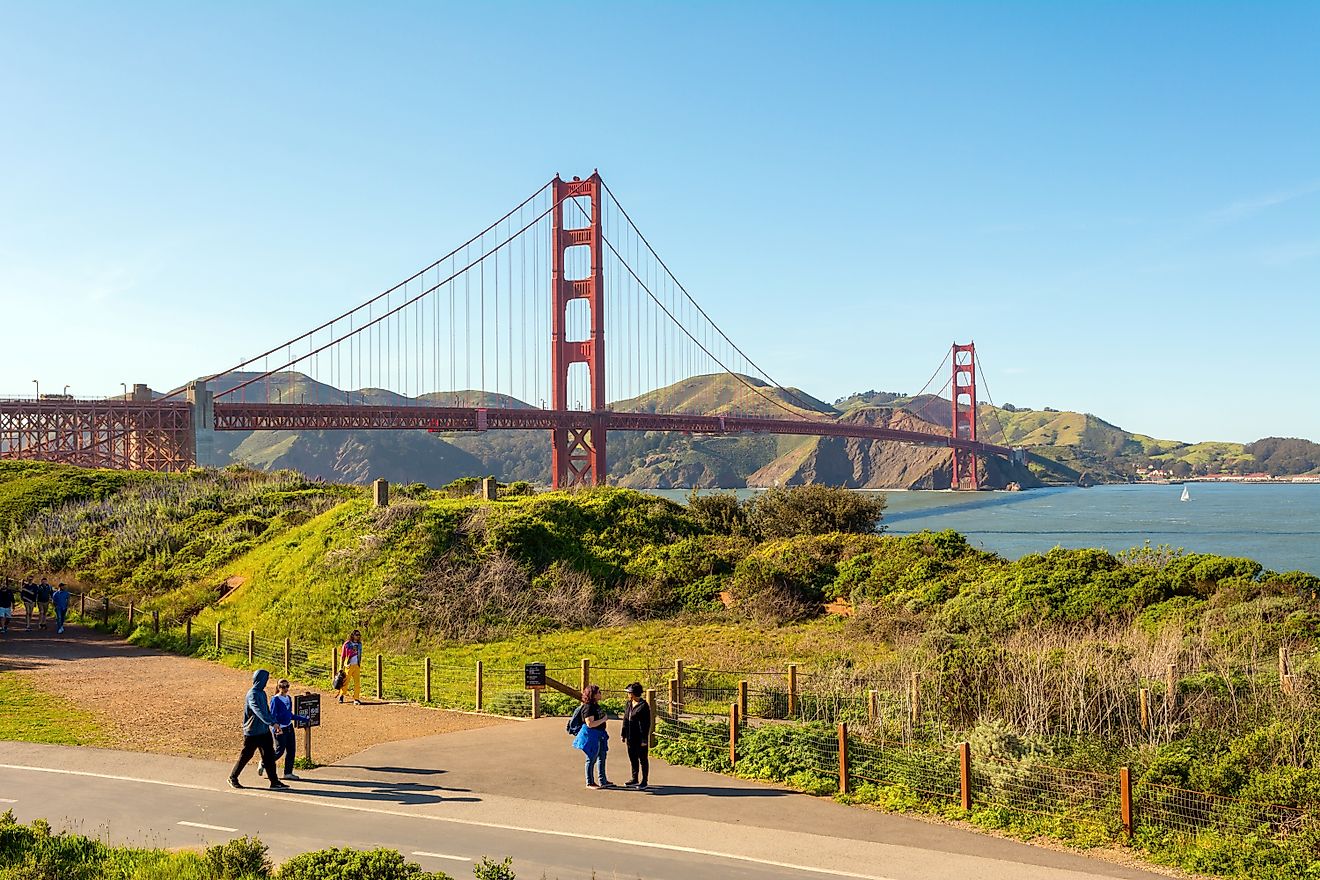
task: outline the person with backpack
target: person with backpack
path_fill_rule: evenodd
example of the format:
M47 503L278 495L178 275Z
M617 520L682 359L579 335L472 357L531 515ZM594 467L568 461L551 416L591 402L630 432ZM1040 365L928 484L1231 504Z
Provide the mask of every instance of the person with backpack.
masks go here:
M36 599L37 603L40 629L46 629L50 603L54 592L46 577L43 577L36 588Z
M270 712L265 690L270 674L266 669L258 669L253 675L253 686L246 694L242 728L244 739L241 753L228 778L228 784L235 789L244 788L239 779L239 775L255 753L260 752L262 764L273 769L276 765L272 736L278 736L282 729ZM290 787L275 778L273 771L269 779L271 790L282 790Z
M61 582L56 590L52 595L51 599L54 610L58 634L64 633L67 614L71 595L67 589L65 584Z
M293 713L293 699L289 694L290 684L287 679L280 679L276 684L277 694L269 700L271 713L279 727L279 733L275 736L274 757L276 761L284 757L284 779L299 779L295 774L296 732L294 721L305 725L309 720L308 716ZM258 765L258 774L268 773L273 780L276 770L274 765L268 766L263 762Z
M6 578L0 585L0 634L7 635L9 627L9 622L12 617L15 600L15 592L11 581Z
M622 725L621 738L626 745L631 768L631 779L625 784L643 791L648 789L649 769L649 742L651 730L651 713L649 704L643 699L643 686L638 682L627 685L628 704L625 710Z
M608 749L608 732L606 728L606 715L599 702L601 692L599 686L590 684L581 691L581 704L568 722L568 732L574 735L573 746L584 752L585 757L586 785L587 789L600 789L613 787L606 774L606 761ZM599 765L599 785L596 781L595 771Z
M344 678L338 690L338 702L343 703L351 687L353 694L353 703L361 706L360 695L361 664L363 649L361 634L359 630L354 630L344 643L341 650L342 666Z

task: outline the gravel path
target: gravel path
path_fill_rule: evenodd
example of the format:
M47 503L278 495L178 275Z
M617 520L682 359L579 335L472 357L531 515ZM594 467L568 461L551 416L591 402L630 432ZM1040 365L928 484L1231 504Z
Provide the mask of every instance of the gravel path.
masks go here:
M241 743L240 727L244 694L251 685L251 673L216 663L143 649L78 626L69 626L62 637L49 632L11 632L0 644L0 669L17 671L41 690L62 697L92 714L107 733L107 748L212 759L234 757ZM322 692L322 725L312 732L313 757L320 763L332 763L373 745L434 734L514 723L501 719L392 703L337 704L331 692ZM291 693L314 691L293 680ZM299 733L299 751L304 741Z

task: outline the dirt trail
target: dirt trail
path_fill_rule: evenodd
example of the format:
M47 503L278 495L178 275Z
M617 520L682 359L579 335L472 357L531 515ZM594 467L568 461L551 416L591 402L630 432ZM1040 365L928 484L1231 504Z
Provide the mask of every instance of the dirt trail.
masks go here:
M251 685L251 673L215 663L143 649L81 627L69 626L65 634L13 631L0 644L0 670L13 670L31 681L38 689L62 697L93 715L107 733L106 747L200 758L222 759L234 756L241 742L242 697ZM366 702L361 706L336 704L331 692L322 692L322 725L313 731L313 757L320 763L333 762L377 744L428 735L512 723L501 719L430 709L406 704ZM293 694L320 689L292 680ZM299 752L304 741L299 733Z

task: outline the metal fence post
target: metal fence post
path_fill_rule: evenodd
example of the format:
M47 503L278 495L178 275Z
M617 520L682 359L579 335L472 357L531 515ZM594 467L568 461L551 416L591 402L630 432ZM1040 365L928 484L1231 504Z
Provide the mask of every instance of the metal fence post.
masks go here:
M839 782L839 794L847 794L849 790L848 785L849 768L848 763L848 730L846 722L839 722L838 727Z
M970 810L972 801L971 751L969 742L963 741L958 746L960 761L960 779L961 805L963 810Z
M484 701L484 664L482 660L476 660L475 685L475 710L479 712L483 711Z
M424 684L423 691L423 701L428 704L432 702L432 674L431 676L432 663L431 658L428 656L423 659L423 680Z
M1131 779L1131 770L1127 767L1120 767L1119 772L1120 796L1120 816L1124 835L1130 838L1134 831L1134 824Z
M378 700L383 699L383 660L382 655L378 653L376 656L376 696Z
M797 664L788 664L788 680L787 713L787 717L795 717L798 712L798 697Z
M648 734L648 746L653 748L656 744L656 738L655 734L656 724L656 693L655 689L646 689L646 700L650 709L650 728Z

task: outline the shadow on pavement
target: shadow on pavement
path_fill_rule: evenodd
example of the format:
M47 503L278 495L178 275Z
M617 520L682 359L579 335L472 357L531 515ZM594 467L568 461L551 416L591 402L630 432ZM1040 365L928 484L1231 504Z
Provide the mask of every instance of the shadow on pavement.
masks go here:
M449 771L442 769L415 768L384 766L368 766L336 764L336 768L363 770L369 772L414 775L433 775L442 774Z
M651 784L646 791L637 793L653 796L701 796L721 798L782 797L794 795L795 792L765 788L746 788L736 787L661 785ZM620 791L636 790L619 787Z
M295 787L289 792L313 796L353 800L388 802L411 806L449 802L481 802L479 797L452 797L434 793L439 792L469 793L470 789L459 789L413 783L390 784L364 781L318 779L310 784L317 786L334 786L339 788L308 787L304 784Z

